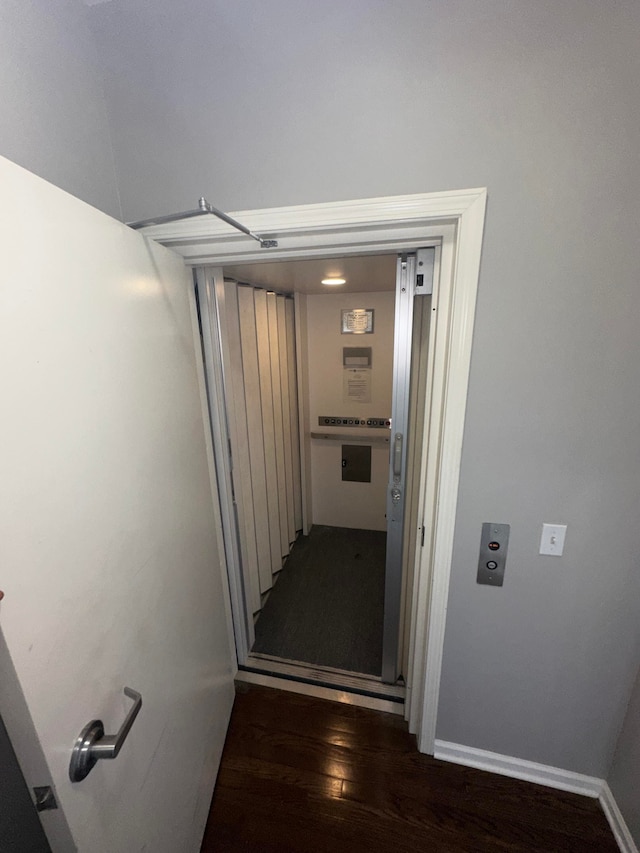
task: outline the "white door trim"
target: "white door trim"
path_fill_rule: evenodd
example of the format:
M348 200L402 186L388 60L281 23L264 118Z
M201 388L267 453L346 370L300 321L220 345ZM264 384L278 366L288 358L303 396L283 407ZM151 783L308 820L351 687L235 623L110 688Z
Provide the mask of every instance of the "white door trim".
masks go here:
M278 248L264 249L210 216L146 228L143 233L176 250L192 266L224 265L260 261L397 251L442 241L441 279L434 286L435 327L432 342L433 364L427 409L425 453L422 469L421 494L426 532L424 548L419 549L416 566L407 712L410 729L417 734L420 751L433 754L434 747L445 627L473 328L487 193L484 188L456 191L234 212L233 216L253 231L278 240Z

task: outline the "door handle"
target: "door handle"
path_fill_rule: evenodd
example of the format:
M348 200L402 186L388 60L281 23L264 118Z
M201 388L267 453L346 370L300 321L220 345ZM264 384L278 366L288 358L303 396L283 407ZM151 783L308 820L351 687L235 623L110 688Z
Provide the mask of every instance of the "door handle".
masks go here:
M69 777L72 782L80 782L88 775L99 759L113 759L117 757L138 713L142 705L142 697L138 692L128 687L124 687L124 694L135 701L116 735L105 735L103 722L99 720L93 720L84 727L77 739L72 751L72 755L69 768Z
M393 475L395 480L400 480L402 472L402 461L403 439L403 434L398 432L394 435L393 458Z

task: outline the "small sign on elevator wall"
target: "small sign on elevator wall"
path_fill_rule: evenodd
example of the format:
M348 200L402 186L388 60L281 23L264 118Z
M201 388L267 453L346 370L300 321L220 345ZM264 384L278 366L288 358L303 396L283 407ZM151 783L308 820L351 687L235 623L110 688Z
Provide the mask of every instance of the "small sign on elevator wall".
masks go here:
M372 347L343 347L343 403L371 403L371 383Z
M374 309L342 309L342 315L341 332L344 334L373 334L374 313Z
M343 385L343 400L346 404L350 402L371 403L371 369L367 368L362 369L356 368L347 368L344 370Z

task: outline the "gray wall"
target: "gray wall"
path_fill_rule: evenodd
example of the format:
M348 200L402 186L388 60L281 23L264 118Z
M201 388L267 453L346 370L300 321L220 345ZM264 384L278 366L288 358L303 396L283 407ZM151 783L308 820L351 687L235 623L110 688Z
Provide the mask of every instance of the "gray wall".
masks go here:
M640 849L640 685L640 671L639 671L620 737L617 745L613 763L609 775L608 782L636 844Z
M0 6L0 153L114 216L121 217L100 69L103 62L125 219L188 208L202 192L222 208L235 209L487 185L490 198L477 314L438 731L438 737L604 777L610 764L640 655L639 505L640 349L636 200L640 191L640 113L638 106L640 8L634 0L493 1L272 0L268 5L242 0L113 0L88 11L78 0L4 0ZM636 792L640 783L640 687L637 680L608 781L639 844L640 826ZM477 587L474 580L480 524L488 519L512 523L507 580L502 591ZM543 520L569 523L565 557L558 559L536 556L540 527ZM102 55L97 62L88 16Z
M0 9L0 154L97 207L116 217L120 215L113 159L100 73L95 63L95 47L87 22L88 9L78 0L1 0Z
M636 517L640 498L640 360L637 205L640 188L640 112L638 105L640 6L635 0L508 0L321 0L188 0L114 0L91 9L92 26L106 67L106 91L126 219L188 208L203 193L225 210L487 185L489 198L471 373L438 731L440 738L600 776L608 771L640 656L640 526ZM474 583L480 528L484 519L511 523L512 533L505 587L494 590ZM564 558L539 557L537 551L542 521L569 524Z

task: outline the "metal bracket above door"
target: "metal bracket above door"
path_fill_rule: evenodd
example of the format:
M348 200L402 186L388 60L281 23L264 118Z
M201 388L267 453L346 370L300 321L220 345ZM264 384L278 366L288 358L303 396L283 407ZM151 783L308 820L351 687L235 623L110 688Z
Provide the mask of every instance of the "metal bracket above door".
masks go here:
M227 214L221 211L209 203L205 198L201 197L198 203L198 208L192 210L126 223L132 229L139 230L145 227L164 224L175 221L196 217L207 214L211 214L260 243L261 248L274 248L278 246L277 240L263 237L253 232L248 228Z
M433 294L433 286L435 262L435 247L431 247L416 250L416 257L415 288L414 292L416 296L429 295Z

